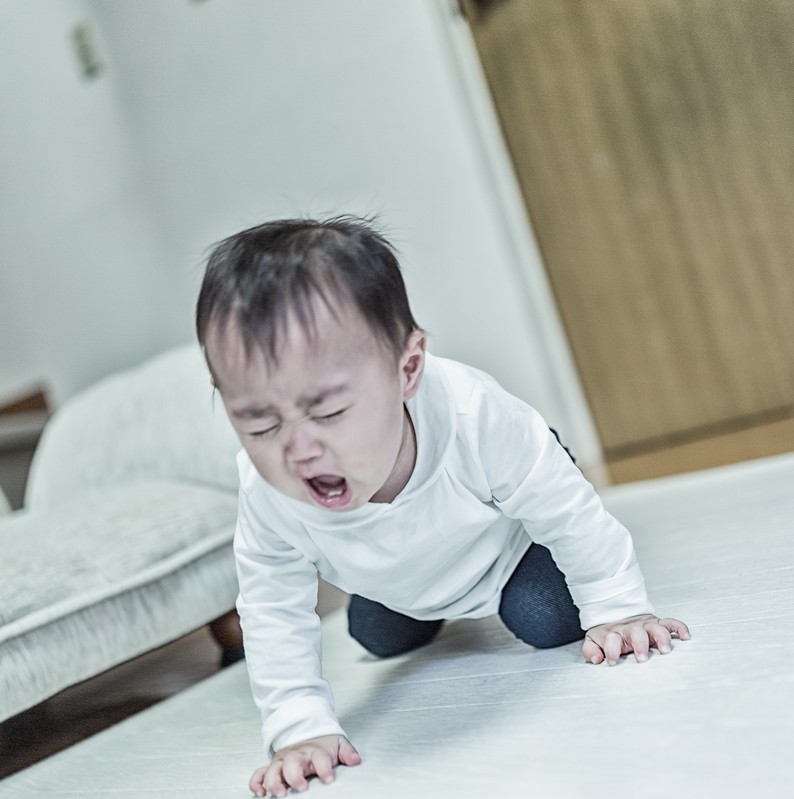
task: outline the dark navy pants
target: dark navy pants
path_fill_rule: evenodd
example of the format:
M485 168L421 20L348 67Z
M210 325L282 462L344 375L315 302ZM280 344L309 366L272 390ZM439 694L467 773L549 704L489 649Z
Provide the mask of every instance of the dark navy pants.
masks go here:
M578 610L574 604L562 573L555 564L548 549L534 543L521 560L503 590L498 613L509 630L521 640L537 648L550 648L570 643L583 638L584 634L579 624ZM443 624L442 620L418 620L391 610L376 601L353 595L348 610L349 629L351 636L372 653L380 657L396 656L427 644L437 635Z

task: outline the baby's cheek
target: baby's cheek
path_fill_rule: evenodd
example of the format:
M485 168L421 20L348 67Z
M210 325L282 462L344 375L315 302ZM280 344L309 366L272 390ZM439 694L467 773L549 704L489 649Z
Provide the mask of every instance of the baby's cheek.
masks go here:
M268 482L277 486L283 483L285 472L283 466L274 455L261 447L249 446L245 448L258 473Z

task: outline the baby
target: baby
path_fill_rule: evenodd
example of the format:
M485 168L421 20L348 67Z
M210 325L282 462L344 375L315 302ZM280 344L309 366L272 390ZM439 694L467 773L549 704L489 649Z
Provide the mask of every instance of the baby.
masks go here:
M249 786L256 795L284 796L289 789L304 790L310 777L332 782L336 765L357 765L361 759L335 717L331 691L321 674L320 622L315 612L318 573L353 596L348 609L350 635L381 658L404 653L431 641L446 619L479 618L498 613L511 633L534 647L555 647L584 638L583 655L588 662L613 664L630 651L638 661L648 660L650 646L669 653L672 637L690 638L685 623L654 616L629 534L609 513L540 415L480 371L426 352L426 334L413 319L397 260L388 242L363 220L340 218L324 222L293 220L271 222L234 235L218 245L210 255L197 306L197 330L213 380L243 447L238 460L241 488L234 546L240 587L238 603L253 694L262 714L263 737L271 762L254 773Z

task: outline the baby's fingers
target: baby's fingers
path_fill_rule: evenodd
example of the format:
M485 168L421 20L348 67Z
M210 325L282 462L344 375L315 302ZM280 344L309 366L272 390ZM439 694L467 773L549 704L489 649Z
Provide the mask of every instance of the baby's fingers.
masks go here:
M355 766L361 764L361 757L356 749L348 740L343 738L340 744L338 756L339 756L339 762L346 766Z
M609 665L616 665L623 651L624 643L623 635L614 630L608 632L604 640L603 647L604 656Z
M631 649L634 653L635 659L638 663L643 662L648 660L649 652L651 641L651 635L645 626L633 625L628 629L628 638Z
M334 777L334 762L326 750L317 750L312 754L311 763L311 772L315 774L322 782L329 783L333 781Z
M264 780L268 767L263 767L256 770L249 781L249 788L256 796L261 797L265 795Z
M587 635L582 647L582 654L585 660L594 664L597 665L603 662L604 658L602 647L594 639Z
M655 646L660 654L668 654L672 649L672 640L671 635L668 629L658 621L649 622L644 625L645 629L650 640L650 645Z
M676 619L668 618L658 620L660 624L672 634L675 634L681 640L689 640L691 636L688 626L683 622Z
M268 794L275 797L285 797L290 786L285 773L288 767L286 760L282 761L277 760L272 763L268 769L263 782L264 787Z
M305 776L311 772L311 761L303 755L290 755L284 759L282 771L282 780L288 786L298 791L305 791L308 787L308 782Z

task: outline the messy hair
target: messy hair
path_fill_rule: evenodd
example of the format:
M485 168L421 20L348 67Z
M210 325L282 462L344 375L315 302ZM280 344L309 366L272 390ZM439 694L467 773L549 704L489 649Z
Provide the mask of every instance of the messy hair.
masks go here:
M351 301L381 342L398 357L409 334L418 327L412 315L399 265L392 245L367 220L344 216L327 220L293 219L271 221L235 234L215 245L208 259L196 309L196 325L199 342L206 349L206 339L210 326L222 331L231 321L241 334L246 350L257 343L271 361L278 362L279 337L292 313L309 335L315 335L314 307L318 298L334 312L341 302Z

